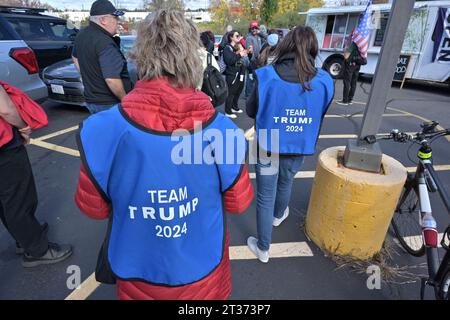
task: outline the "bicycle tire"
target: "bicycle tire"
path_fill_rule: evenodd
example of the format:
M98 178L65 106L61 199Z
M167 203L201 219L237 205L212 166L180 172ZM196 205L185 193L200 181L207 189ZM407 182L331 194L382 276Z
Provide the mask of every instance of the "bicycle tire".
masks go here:
M422 230L420 220L420 213L417 193L414 188L407 188L408 182L407 182L404 187L399 201L404 201L398 204L391 221L391 225L398 241L405 251L414 256L419 257L423 256L425 253L425 246L422 235ZM407 192L406 196L403 195Z
M444 300L450 300L450 266L449 266L443 277L439 287L439 299Z

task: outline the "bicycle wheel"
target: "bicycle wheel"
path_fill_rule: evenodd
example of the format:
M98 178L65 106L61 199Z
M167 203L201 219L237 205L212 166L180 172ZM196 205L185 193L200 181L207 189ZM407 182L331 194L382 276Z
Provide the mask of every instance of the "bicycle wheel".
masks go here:
M450 300L450 267L448 267L446 272L440 285L439 296L440 299L445 300Z
M425 253L425 247L422 232L418 197L415 189L406 187L407 183L403 189L399 204L394 213L391 224L395 234L402 247L410 254L417 257L423 256Z

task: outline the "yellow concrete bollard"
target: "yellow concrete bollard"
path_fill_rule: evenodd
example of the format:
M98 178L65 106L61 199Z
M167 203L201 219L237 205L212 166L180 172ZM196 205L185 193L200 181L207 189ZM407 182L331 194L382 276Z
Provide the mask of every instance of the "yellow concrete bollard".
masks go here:
M344 167L341 160L345 147L341 146L327 149L320 153L306 219L306 233L320 248L337 255L350 256L361 259L368 259L381 250L385 236L407 175L406 169L400 162L383 154L382 162L383 172L379 174L355 170Z

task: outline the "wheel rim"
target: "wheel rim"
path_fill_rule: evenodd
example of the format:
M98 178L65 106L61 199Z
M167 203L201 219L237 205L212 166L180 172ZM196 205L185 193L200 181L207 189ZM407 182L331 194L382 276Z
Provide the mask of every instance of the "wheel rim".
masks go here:
M338 76L340 74L342 67L340 63L338 62L334 62L330 65L329 70L330 74L333 76Z

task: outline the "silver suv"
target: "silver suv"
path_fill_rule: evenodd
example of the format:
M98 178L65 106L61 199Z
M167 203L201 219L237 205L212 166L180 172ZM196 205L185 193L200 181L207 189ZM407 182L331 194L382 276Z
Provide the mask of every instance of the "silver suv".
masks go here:
M48 89L39 76L39 69L36 58L34 53L13 29L9 25L4 18L0 17L0 80L5 82L22 90L34 100L42 103L48 97Z

